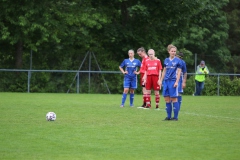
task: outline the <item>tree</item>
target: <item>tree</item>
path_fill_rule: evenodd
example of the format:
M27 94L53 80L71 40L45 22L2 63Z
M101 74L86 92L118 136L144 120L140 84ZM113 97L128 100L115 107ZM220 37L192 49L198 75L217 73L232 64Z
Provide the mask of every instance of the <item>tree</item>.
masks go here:
M228 33L229 27L227 20L226 14L221 9L228 4L228 0L220 1L213 1L206 1L205 6L199 13L192 18L190 25L188 30L182 34L181 38L178 39L175 43L181 48L185 48L193 53L196 53L201 56L200 59L205 59L212 72L216 71L217 72L225 72L227 68L227 64L230 60L229 55L230 57L230 52L226 45L226 41L228 37Z
M14 57L16 61L15 66L17 68L22 68L22 64L23 50L25 49L37 51L40 46L45 43L51 43L60 44L63 38L69 40L66 44L70 45L73 44L80 43L79 41L88 43L85 39L88 35L88 28L95 28L97 29L102 27L102 24L106 23L106 18L104 18L104 14L100 14L94 9L89 6L89 2L77 0L73 1L61 0L56 1L50 0L37 1L19 0L12 1L0 0L0 7L1 11L0 16L0 25L2 29L1 32L0 41L9 44L8 48L13 48L14 46L15 53ZM13 49L9 50L13 52Z

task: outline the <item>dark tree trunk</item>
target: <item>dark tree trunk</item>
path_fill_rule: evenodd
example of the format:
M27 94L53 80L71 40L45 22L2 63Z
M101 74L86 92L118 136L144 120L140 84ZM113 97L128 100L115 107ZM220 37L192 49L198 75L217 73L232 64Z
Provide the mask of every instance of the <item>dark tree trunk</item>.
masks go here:
M15 47L16 51L15 49L16 53L15 58L16 60L15 65L16 69L21 69L23 65L22 62L23 48L23 42L22 41L18 41L18 42Z

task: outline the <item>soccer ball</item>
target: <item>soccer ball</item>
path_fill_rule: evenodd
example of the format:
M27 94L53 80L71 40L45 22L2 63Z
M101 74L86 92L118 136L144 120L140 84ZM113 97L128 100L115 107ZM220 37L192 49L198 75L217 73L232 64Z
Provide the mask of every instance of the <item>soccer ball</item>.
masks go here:
M56 114L53 112L48 112L46 115L46 120L49 121L55 121L56 119Z

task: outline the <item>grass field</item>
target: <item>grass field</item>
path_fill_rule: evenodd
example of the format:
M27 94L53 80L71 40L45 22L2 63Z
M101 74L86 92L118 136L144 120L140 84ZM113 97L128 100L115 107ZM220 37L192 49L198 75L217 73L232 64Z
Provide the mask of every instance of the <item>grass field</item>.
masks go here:
M223 160L240 160L240 97L203 97L184 96L181 110L179 116L179 121L161 121L166 117L164 100L161 96L161 109L158 111L153 109L149 110L137 109L141 104L142 99L141 95L135 95L135 108L129 108L129 99L127 99L127 104L124 108L120 108L121 95L85 94L65 94L11 93L0 93L0 160L11 159L21 160L34 159L57 159L74 160L78 159L85 160L149 160ZM53 122L49 122L45 120L45 114L50 111L54 111L57 115L57 119Z

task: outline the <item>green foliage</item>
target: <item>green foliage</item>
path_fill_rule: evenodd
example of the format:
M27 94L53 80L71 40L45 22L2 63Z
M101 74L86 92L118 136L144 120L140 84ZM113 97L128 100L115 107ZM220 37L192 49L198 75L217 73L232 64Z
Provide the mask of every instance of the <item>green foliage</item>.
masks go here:
M234 77L224 76L220 75L219 77L217 76L207 76L205 82L204 88L202 92L202 95L209 96L213 96L218 95L218 91L220 96L239 96L240 94L240 78L238 77ZM185 89L184 90L184 94L187 95L192 95L195 91L195 81L194 76L191 76L191 77L187 79L187 85ZM219 87L218 84L218 79L219 81Z
M205 7L202 10L192 17L191 22L189 26L189 30L183 33L179 39L175 41L176 45L180 48L185 48L195 54L196 53L202 55L202 57L207 63L210 68L213 67L217 73L219 72L224 73L222 72L227 72L227 63L230 62L230 52L228 47L226 44L228 37L229 24L227 23L227 19L226 15L222 10L223 7L227 5L228 1L229 0L219 1L213 0L215 1L207 1L204 4ZM188 63L189 66L193 67L193 65ZM213 57L206 57L210 55Z

